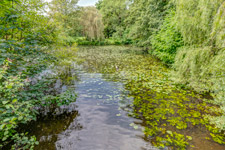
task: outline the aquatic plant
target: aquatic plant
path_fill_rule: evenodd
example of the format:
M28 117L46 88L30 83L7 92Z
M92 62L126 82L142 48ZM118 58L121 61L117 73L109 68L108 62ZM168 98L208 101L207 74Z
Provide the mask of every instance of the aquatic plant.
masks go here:
M207 136L211 136L213 140L219 143L223 143L225 136L220 132L218 128L210 124L208 116L212 115L215 116L220 116L221 112L216 105L209 105L207 102L203 101L203 95L198 94L188 89L184 89L174 82L170 70L164 66L156 59L148 55L142 55L143 51L138 48L115 46L106 46L102 47L80 47L80 51L77 52L80 60L76 60L89 72L96 72L104 74L104 77L110 80L123 82L125 84L125 88L130 92L129 96L133 98L133 104L129 106L133 109L131 115L144 120L146 138L150 140L153 144L159 147L164 147L168 146L174 149L185 149L190 146L192 146L192 134L189 132L197 128L206 128L212 133ZM136 126L133 123L132 126Z

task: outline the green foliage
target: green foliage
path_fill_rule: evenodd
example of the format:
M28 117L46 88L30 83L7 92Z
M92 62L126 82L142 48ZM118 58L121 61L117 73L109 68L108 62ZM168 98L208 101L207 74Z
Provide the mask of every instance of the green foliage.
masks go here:
M209 60L212 59L213 55L213 54L210 47L200 48L183 47L183 48L179 50L177 55L176 58L174 66L175 67L177 71L176 73L177 73L176 77L180 77L181 80L184 79L180 82L184 82L186 81L191 84L192 87L199 91L204 90L206 87L207 83L209 83L208 87L212 85L208 82L210 79L210 72L208 72L206 67L210 64Z
M76 58L76 53L78 49L77 50L77 45L75 44L72 45L67 47L57 46L54 47L54 50L51 50L49 53L58 59L59 63L63 63L64 66L64 63L62 62L66 61L71 62L67 64L70 65Z
M76 100L76 96L73 92L68 90L62 93L60 93L54 90L48 90L56 81L56 79L47 79L49 78L38 80L35 84L26 79L21 79L25 75L23 74L15 76L9 75L10 73L9 63L13 63L8 60L2 67L0 71L0 77L1 82L0 87L1 100L0 107L0 116L1 120L0 133L0 138L2 141L1 147L6 146L12 139L14 142L13 148L24 149L33 149L33 145L37 144L34 137L29 138L22 133L17 133L17 129L20 124L26 124L32 120L36 120L36 116L39 114L36 108L44 107L48 107L52 109L56 108L58 106L67 105Z
M106 75L110 74L110 77L106 76L108 80L109 78L114 81L119 81L124 83L124 87L129 91L129 96L133 98L132 104L129 105L132 109L131 115L144 120L146 140L147 138L155 145L161 148L167 146L171 148L185 150L190 144L195 133L200 134L200 129L193 134L192 130L202 128L206 134L207 131L202 127L206 127L210 131L212 139L219 143L223 143L225 137L218 127L209 123L210 118L205 116L220 116L221 111L217 106L209 104L203 101L203 96L186 89L186 90L180 88L175 84L169 69L164 66L155 59L149 56L140 55L142 52L140 48L121 46L103 46L101 47L80 47L81 50L78 53L79 58L86 61L82 65L90 72L96 72ZM135 124L129 124L136 128Z
M95 46L111 45L128 45L133 43L132 40L129 39L123 40L119 38L109 38L102 40L93 40L91 41L84 37L77 37L75 40L78 45L89 46L87 45L92 46L90 45Z
M54 21L55 27L58 34L57 33L58 39L58 43L65 45L70 45L70 46L76 42L77 38L82 37L86 37L88 42L81 41L85 44L94 41L100 41L104 39L103 30L104 27L102 21L102 17L100 13L99 14L99 10L94 7L81 7L77 6L77 4L78 0L54 0L50 2L49 6L50 10L48 13L52 21Z
M103 39L104 37L103 33L104 27L103 23L102 22L102 17L99 11L94 7L86 7L82 9L82 12L81 19L80 23L82 27L82 31L83 33L90 41L95 40L99 40L99 41Z
M215 17L214 18L213 26L212 28L211 39L217 47L225 47L225 38L224 34L225 30L225 23L224 25L225 19L225 11L224 13L225 5L225 0L219 8Z
M128 41L132 40L138 45L147 47L151 45L151 38L152 34L156 32L160 27L166 14L166 10L170 7L169 0L147 0L149 1L141 0L136 0L132 1L126 0L109 0L103 0L97 3L97 7L103 15L104 33L106 38L113 37L117 39L121 39L123 41Z
M101 0L97 5L97 6L102 14L102 18L104 26L104 34L106 38L112 37L114 35L121 38L123 36L123 32L125 28L124 19L125 21L127 9L127 5L126 0Z
M135 116L144 118L147 126L145 132L146 136L154 137L153 143L160 147L171 146L177 149L185 149L191 137L179 132L199 125L206 126L213 140L224 145L225 117L225 47L225 10L225 0L219 0L101 0L96 4L97 9L93 7L83 8L77 6L77 0L53 0L49 5L50 11L45 11L47 4L40 0L1 0L0 9L0 91L1 98L0 105L0 130L1 148L13 140L13 149L33 149L34 144L37 144L34 137L29 138L26 134L17 132L18 125L23 124L35 119L38 113L34 108L41 107L49 107L53 109L58 106L66 105L76 100L76 95L69 90L61 93L52 87L56 81L57 77L69 81L72 66L77 57L74 57L77 51L75 42L79 45L117 45L134 44L152 49L149 52L157 57L166 64L173 65L174 71L173 80L169 77L167 69L151 58L147 59L141 56L133 57L129 48L125 47L114 50L103 47L104 51L99 52L95 48L93 54L89 52L85 54L87 61L95 61L100 72L115 73L115 78L123 78L126 87L134 98ZM214 98L210 102L221 107L208 106L206 102L198 101L201 97L192 93L188 94L174 85L174 81L182 85L187 85L196 91L209 94ZM56 76L44 77L34 83L30 81L46 68L49 61L55 65ZM104 55L107 51L119 53L109 57ZM93 71L94 64L90 63L89 69ZM121 55L127 56L121 60Z
M215 20L216 15L218 19L219 18L222 17L222 11L224 7L223 5L222 7L222 3L224 3L224 0L202 0L198 1L194 0L175 0L176 8L176 15L175 15L177 27L181 33L183 37L185 44L192 45L192 44L197 45L207 45L210 40L212 29L214 24L214 27L218 28L218 20L217 20L217 24L216 27L214 22ZM220 27L222 27L224 23L220 22Z
M65 58L67 53L58 53L57 57L53 57L49 51L48 54L46 49L50 49L49 45L57 41L56 33L54 26L47 16L43 15L45 4L41 0L35 1L31 0L27 1L17 0L3 0L0 5L1 9L0 10L0 55L0 96L1 94L0 103L0 148L4 150L6 146L12 145L12 149L33 149L35 144L37 144L35 137L30 137L26 134L18 132L19 125L24 124L36 119L38 112L37 110L47 103L52 106L59 106L68 104L76 99L76 95L74 93L67 91L60 93L55 90L50 90L56 81L56 77L50 79L42 78L36 82L33 81L39 73L46 69L47 65L53 62L66 61Z
M62 45L71 45L75 43L74 37L76 36L80 36L82 31L80 25L81 10L80 9L77 5L78 0L54 0L50 2L49 6L50 10L48 13L50 20L52 21L56 31L57 40L57 44L58 43Z
M0 72L0 81L1 79L0 86L0 93L1 97L0 108L0 121L1 124L0 129L0 138L3 143L0 146L1 147L6 144L7 144L10 138L18 140L20 138L17 138L18 134L14 134L16 133L16 126L17 128L19 123L26 123L30 121L35 119L36 111L32 102L30 101L25 101L22 99L20 99L19 93L22 89L25 83L24 82L21 78L20 76L7 76L7 73L10 61L6 61L4 65L1 69ZM15 143L20 143L22 139L18 141ZM33 144L34 143L29 143L32 144L27 146L32 146Z
M152 44L151 43L151 38L152 34L159 30L160 27L166 14L166 10L170 7L169 2L169 0L134 0L133 2L129 4L128 16L125 21L126 23L126 29L128 33L128 37L134 40L138 45L147 47Z
M176 25L174 22L175 11L173 10L172 9L166 17L159 31L154 33L152 36L151 45L152 43L152 51L149 52L156 56L166 64L170 64L174 63L175 55L176 57L177 48L183 46L183 42L182 37L179 32L180 31L176 31Z
M33 137L28 138L26 134L22 133L23 134L15 134L12 139L16 142L15 143L12 147L12 149L24 150L27 149L34 149L34 145L38 145L40 143L36 141L36 137L32 136Z
M164 148L166 146L173 146L174 149L183 150L185 150L188 145L189 145L188 140L191 139L192 139L192 138L188 136L186 137L183 135L175 132L169 131L166 132L168 133L165 138L163 138L157 137L156 140L157 144L156 145L161 148ZM161 143L165 143L165 145L163 144Z
M76 95L74 95L74 92L67 90L68 91L64 92L63 93L56 96L50 95L46 95L46 96L42 98L42 104L40 105L45 106L56 108L56 106L60 107L58 106L68 105L76 100Z
M106 39L102 40L90 40L92 41L89 40L85 37L76 37L76 39L75 39L77 44L80 45L85 45L83 46L87 45L85 46L92 45L100 45L98 46L102 45L106 45L106 41L105 43Z
M224 109L225 103L224 104L225 91L224 87L225 83L224 70L225 66L224 62L225 58L224 39L224 23L225 17L224 10L225 4L224 0L217 0L197 1L191 0L185 1L181 0L176 2L177 8L175 17L176 17L177 27L181 33L183 37L185 44L190 45L182 48L179 50L176 56L174 67L176 70L175 75L178 82L187 84L195 90L199 92L210 92L214 100L212 103L220 105L223 115L210 117L211 123L216 125L218 129L225 130L225 122L224 117L225 113Z
M43 15L43 10L46 4L41 1L43 0L32 1L28 1L24 2L21 0L11 1L7 0L3 0L3 1L0 5L1 9L0 13L1 17L0 26L0 35L3 39L7 40L10 39L16 39L19 41L27 41L25 42L37 41L42 44L46 44L54 42L55 38L54 37L54 30L49 22L47 17ZM31 9L26 9L28 7Z
M225 91L224 87L225 83L224 84L225 78L224 74L225 70L225 66L224 62L225 58L225 51L224 49L220 50L218 50L215 55L210 47L198 48L194 48L186 47L179 51L176 57L175 65L174 66L176 69L175 75L176 77L176 81L180 82L181 83L185 83L199 92L211 92L211 94L214 98L214 102L213 100L212 103L220 105L222 110L223 110L223 116L211 117L212 124L213 123L215 123L217 127L224 130L225 128L224 117L225 113L224 109L225 103L224 104Z

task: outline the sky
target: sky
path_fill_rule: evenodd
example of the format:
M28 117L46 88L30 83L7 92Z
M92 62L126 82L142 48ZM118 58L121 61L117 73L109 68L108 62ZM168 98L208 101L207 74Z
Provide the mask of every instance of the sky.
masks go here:
M79 0L78 5L81 6L93 6L97 3L95 2L98 2L98 0Z

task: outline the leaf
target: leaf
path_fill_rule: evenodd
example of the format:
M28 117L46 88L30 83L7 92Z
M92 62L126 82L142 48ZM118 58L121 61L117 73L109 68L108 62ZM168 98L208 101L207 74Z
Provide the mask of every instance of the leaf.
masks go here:
M7 101L2 101L3 105L7 104L9 102Z
M4 135L8 135L9 131L7 129L4 133Z
M22 120L23 118L23 116L19 116L18 119L18 120Z
M117 117L118 115L118 117L122 115L120 114L116 114Z
M192 137L190 136L186 136L188 140L192 140Z
M128 125L133 126L134 126L134 123L131 123Z
M172 131L167 130L166 132L171 135L173 136L173 135Z
M39 143L40 142L36 141L35 144L38 145Z
M10 84L6 87L9 89L12 89L12 84Z
M6 50L4 49L0 49L1 52L6 52Z
M17 99L13 99L12 103L16 103L17 101Z
M133 128L137 130L139 128L138 125L134 125Z
M9 19L13 18L17 18L19 16L17 15L11 15L10 14Z
M2 124L0 127L1 130L3 130L5 126L5 124Z
M3 137L2 141L5 141L7 138L8 137Z

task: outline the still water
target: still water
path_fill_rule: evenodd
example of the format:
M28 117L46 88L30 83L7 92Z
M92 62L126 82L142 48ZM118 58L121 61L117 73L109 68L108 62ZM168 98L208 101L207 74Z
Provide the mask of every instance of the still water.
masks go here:
M77 101L67 106L62 107L56 110L55 114L49 114L40 118L29 126L31 134L36 136L40 144L34 148L37 150L134 150L156 150L152 143L157 143L157 137L163 138L168 137L166 134L170 135L179 135L174 138L178 144L164 145L162 149L189 149L212 150L223 150L225 147L205 138L209 135L208 131L200 125L198 126L193 125L177 119L181 113L173 113L173 109L177 112L182 112L179 110L187 111L186 106L196 105L189 102L189 98L186 98L186 92L174 92L174 89L167 88L172 86L164 74L169 71L164 67L155 59L145 55L139 50L128 51L131 48L111 47L96 48L81 47L77 55L77 62L74 63L74 67L70 70L69 79L70 85L66 78L59 78L55 86L63 91L69 87L73 87L77 95ZM196 116L197 112L191 111L195 117L189 116L193 121L196 125L198 120L202 119L202 116ZM170 123L172 118L177 121L173 127ZM188 139L184 136L191 136L190 144L185 143ZM161 93L158 99L157 93ZM167 114L162 110L168 110ZM163 102L163 98L168 101ZM157 78L160 77L160 82Z
M124 105L124 101L130 102L130 100L126 98L123 88L123 84L119 82L114 82L106 81L102 76L102 74L81 72L83 71L77 71L79 81L75 83L76 87L76 93L78 93L78 97L76 103L72 104L66 108L62 108L65 112L56 116L41 119L35 124L35 128L33 130L33 134L36 135L40 143L35 149L44 150L62 149L69 150L140 150L154 149L149 142L144 140L144 135L141 129L136 130L129 124L136 123L141 123L141 120L136 119L127 116L127 112L122 110L118 105Z

